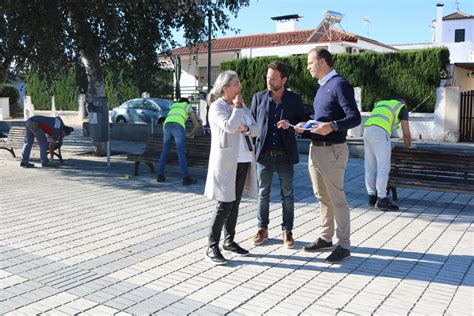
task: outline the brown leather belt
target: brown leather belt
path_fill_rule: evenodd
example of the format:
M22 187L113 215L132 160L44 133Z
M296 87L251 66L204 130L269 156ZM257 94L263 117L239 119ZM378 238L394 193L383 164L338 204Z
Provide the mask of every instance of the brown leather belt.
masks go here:
M266 155L273 156L279 156L284 155L287 153L283 150L271 149L265 149L264 152Z
M333 144L333 143L321 141L313 140L312 141L313 146L321 147L332 146Z

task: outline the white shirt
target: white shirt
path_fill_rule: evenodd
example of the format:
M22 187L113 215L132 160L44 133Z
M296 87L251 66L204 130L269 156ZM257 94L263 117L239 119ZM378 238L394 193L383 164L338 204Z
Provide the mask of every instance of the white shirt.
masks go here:
M318 83L322 86L326 83L333 77L337 75L337 73L334 69L327 74L323 78L318 80Z

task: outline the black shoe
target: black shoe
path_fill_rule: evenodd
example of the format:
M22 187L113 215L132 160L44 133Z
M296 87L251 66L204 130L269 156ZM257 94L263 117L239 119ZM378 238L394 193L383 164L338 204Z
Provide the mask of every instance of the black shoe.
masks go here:
M223 248L225 251L232 252L240 256L247 256L249 253L249 251L239 246L236 242L233 242L229 244L225 244L224 242Z
M398 211L399 209L399 207L391 203L388 198L387 198L378 199L378 200L376 204L376 208L380 209L384 211Z
M218 246L211 246L210 248L209 246L206 252L206 259L212 263L216 265L223 265L227 264L227 261L223 256L220 251Z
M187 186L194 184L198 183L197 182L197 180L192 178L188 176L189 177L184 177L182 183L182 185Z
M42 163L42 168L55 168L56 166L55 164L51 163Z
M160 174L157 176L157 182L165 182L166 179L164 175Z
M303 247L303 250L306 252L314 252L326 250L332 248L333 244L332 242L328 242L322 239L323 238L318 238L318 240L317 241L307 245Z
M374 207L377 201L377 196L375 195L368 195L368 204L370 207Z
M35 168L35 165L31 163L27 163L21 162L20 165L21 167L26 168Z
M325 262L333 264L334 263L339 263L345 260L351 256L351 253L349 249L342 248L339 244L333 251L325 260Z

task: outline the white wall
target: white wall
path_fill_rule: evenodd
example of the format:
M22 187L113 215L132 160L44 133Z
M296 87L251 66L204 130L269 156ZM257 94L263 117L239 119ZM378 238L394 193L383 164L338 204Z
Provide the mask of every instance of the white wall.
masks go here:
M454 43L455 37L455 29L465 29L465 41L469 41L474 42L474 18L471 19L467 19L451 20L443 21L442 32L442 43Z
M460 92L471 91L469 90L474 90L474 70L469 70L455 66L454 68L454 72L452 82L452 86L457 86L460 88Z
M408 44L392 45L396 48L402 50L406 50L421 49L437 47L447 47L450 52L450 63L474 63L474 41L469 42L449 43L435 44L437 43L415 44Z

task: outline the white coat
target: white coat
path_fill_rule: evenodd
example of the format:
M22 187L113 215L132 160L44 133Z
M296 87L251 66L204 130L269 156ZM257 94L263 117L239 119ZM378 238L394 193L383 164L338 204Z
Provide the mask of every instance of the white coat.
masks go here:
M258 127L249 110L244 104L242 108L231 108L221 97L211 104L208 115L211 131L211 145L208 171L204 195L211 199L221 202L230 202L235 201L237 161L239 153L241 134L237 130L243 119L244 111L252 122L249 127L250 136L254 137L258 135ZM255 154L251 154L253 158L246 179L243 194L256 199L258 192L256 170Z

